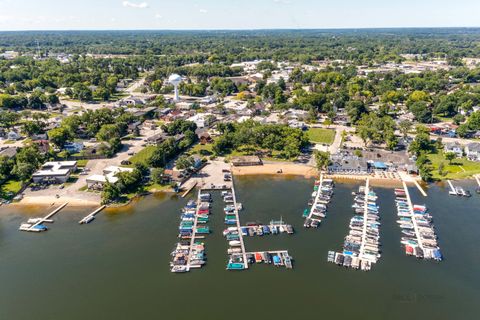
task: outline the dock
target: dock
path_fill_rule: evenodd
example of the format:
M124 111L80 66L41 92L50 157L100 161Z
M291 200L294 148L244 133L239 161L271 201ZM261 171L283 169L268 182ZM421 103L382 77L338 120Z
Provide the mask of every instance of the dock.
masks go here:
M284 233L290 234L290 235L294 233L293 227L291 225L284 223L282 219L278 221L272 221L268 224L264 224L258 223L260 224L242 226L240 227L241 233L245 236L255 236L274 235Z
M187 257L187 260L186 265L187 269L191 269L192 268L192 264L191 263L193 254L193 250L195 243L197 230L198 222L198 217L201 206L202 201L201 198L201 190L199 190L198 193L197 202L196 213L194 219L191 237L190 238L190 246L189 253Z
M442 257L437 241L437 237L432 222L432 217L427 213L427 209L425 206L415 205L412 202L407 185L403 181L404 197L398 195L396 200L397 204L397 213L400 219L397 221L399 224L403 234L401 243L405 246L405 252L407 255L416 256L417 258L432 259L440 261Z
M248 263L247 259L245 246L242 235L240 222L238 206L236 196L235 189L233 181L232 180L231 193L232 191L234 209L234 213L236 217L236 224L239 235L240 246L241 250L241 254L243 259L244 269L248 269Z
M19 230L21 231L34 232L38 232L45 231L48 229L42 224L45 223L53 223L52 217L68 205L68 201L55 209L48 214L43 218L30 219L36 221L32 224L33 223L24 223L20 226Z
M331 197L333 193L333 180L329 179L324 179L324 176L322 172L319 179L315 184L314 189L315 196L311 204L311 208L307 211L309 209L306 209L304 215L305 219L304 226L306 228L317 228L326 216L327 210L327 205L330 201ZM309 213L305 218L305 214Z
M239 271L248 269L250 263L261 263L272 264L276 266L283 266L289 269L293 267L292 263L292 259L287 250L271 250L256 252L247 252L245 247L243 230L246 229L250 231L256 228L258 234L250 234L253 235L263 235L265 225L262 225L261 232L259 229L260 225L253 225L241 226L234 184L232 178L232 186L230 190L223 192L224 197L224 201L226 205L225 210L226 215L225 222L228 225L235 225L224 230L224 236L229 240L229 249L227 250L229 257L226 270L232 270ZM283 218L279 221L272 220L269 225L276 230L281 226L284 231L288 233L293 233L293 228L289 225L283 223Z
M183 198L184 198L197 186L198 182L196 180L181 196Z
M87 224L91 222L95 219L96 214L97 214L107 207L104 205L95 210L91 213L79 221L79 224Z
M424 197L427 197L427 193L425 191L418 182L417 180L413 180L414 183L417 188Z
M366 185L359 188L359 192L355 194L355 202L352 207L356 213L350 221L350 229L349 233L345 238L342 252L328 251L328 261L336 264L340 266L367 271L371 270L372 265L376 263L380 257L380 235L379 230L380 226L379 219L379 207L376 205L377 195L370 189L369 180L367 177Z
M458 194L454 186L453 187L453 183L449 180L447 180L447 182L449 185L450 189L449 194L452 195L456 195L454 196L458 195Z

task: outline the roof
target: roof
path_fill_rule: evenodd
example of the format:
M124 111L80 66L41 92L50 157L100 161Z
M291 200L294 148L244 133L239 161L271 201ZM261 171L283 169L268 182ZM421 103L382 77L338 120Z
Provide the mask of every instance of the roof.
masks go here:
M10 158L16 155L17 151L17 149L13 147L3 147L1 148L0 149L0 156L6 156Z
M375 162L374 163L374 167L378 169L387 169L387 165L385 163L381 162L377 162L379 161Z
M467 145L468 150L471 152L473 151L474 152L480 152L480 143L471 143Z

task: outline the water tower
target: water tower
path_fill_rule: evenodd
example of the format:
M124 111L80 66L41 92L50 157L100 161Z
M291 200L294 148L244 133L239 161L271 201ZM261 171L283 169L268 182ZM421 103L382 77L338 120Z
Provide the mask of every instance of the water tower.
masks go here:
M169 77L168 82L174 86L175 92L174 101L177 102L179 101L178 85L182 82L182 80L181 76L177 74L173 74Z

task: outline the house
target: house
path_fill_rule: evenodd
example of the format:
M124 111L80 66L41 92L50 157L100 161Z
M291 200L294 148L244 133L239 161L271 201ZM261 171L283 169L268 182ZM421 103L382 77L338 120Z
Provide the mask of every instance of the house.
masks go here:
M480 143L469 143L465 148L465 152L468 159L468 160L473 161L480 161Z
M446 143L444 146L444 153L455 153L456 157L462 157L463 155L463 149L461 145L457 142L452 142L450 143Z
M181 171L177 170L166 169L164 172L162 179L162 181L163 183L180 182L183 180L183 174Z
M199 136L200 144L205 145L213 142L213 140L209 133L207 132L202 132Z
M367 174L369 171L368 166L368 162L363 158L357 157L359 156L338 154L336 155L332 155L331 160L331 164L328 168L328 172L332 174L339 174L360 175Z
M47 162L43 164L41 168L32 175L33 183L65 183L69 178L71 173L77 171L77 161L62 161L58 162Z
M152 145L157 145L161 143L167 139L168 135L165 133L159 133L151 136L146 139L147 144Z
M114 184L118 182L117 174L121 172L131 172L135 169L115 166L109 166L103 170L103 175L92 175L86 178L87 186L90 189L102 189L104 185L107 181L112 184Z
M70 153L78 153L84 149L84 146L82 142L69 142L64 145L64 150L68 151Z
M194 122L197 126L197 128L204 128L210 126L211 123L214 118L214 116L210 114L197 114L187 119L189 121Z
M8 131L7 138L9 140L13 140L15 141L20 139L21 137L18 133L14 131L10 131L9 133Z
M142 124L139 120L128 125L127 132L131 134L135 134L135 133L139 132L141 124Z
M49 141L47 140L34 140L33 143L34 144L38 146L39 150L42 154L49 152L50 148Z
M6 157L10 158L14 157L17 153L17 149L14 147L0 147L0 157Z

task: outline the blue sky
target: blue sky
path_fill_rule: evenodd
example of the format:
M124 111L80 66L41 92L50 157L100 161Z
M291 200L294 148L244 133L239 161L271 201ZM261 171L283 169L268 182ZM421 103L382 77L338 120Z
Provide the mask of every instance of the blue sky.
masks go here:
M151 0L4 0L0 0L0 30L25 30L132 29L247 29L280 28L356 28L379 27L480 27L480 0L474 0L332 0Z

